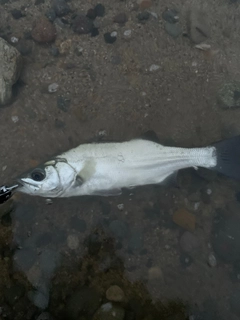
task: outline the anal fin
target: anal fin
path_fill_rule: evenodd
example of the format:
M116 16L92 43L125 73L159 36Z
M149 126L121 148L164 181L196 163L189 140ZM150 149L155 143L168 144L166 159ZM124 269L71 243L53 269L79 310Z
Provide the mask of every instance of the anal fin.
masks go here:
M161 182L161 186L162 185L170 187L174 187L178 188L179 186L177 179L178 181L178 171L176 171L174 172L167 177L166 179Z

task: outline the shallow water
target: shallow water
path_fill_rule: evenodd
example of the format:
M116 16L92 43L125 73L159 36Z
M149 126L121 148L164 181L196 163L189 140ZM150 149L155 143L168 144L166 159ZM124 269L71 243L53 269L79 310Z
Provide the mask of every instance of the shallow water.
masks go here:
M117 197L84 197L64 199L53 199L53 204L46 204L46 199L28 196L16 193L11 200L0 207L1 226L0 231L0 319L71 319L76 320L103 319L103 309L112 311L104 319L142 319L147 320L164 319L186 319L190 320L223 319L240 319L240 239L239 234L240 184L210 171L189 169L178 173L179 188L166 186L147 186L128 191ZM189 38L183 35L173 38L165 31L165 23L162 14L167 6L178 11L180 28L184 35L187 31L187 12L198 8L197 2L177 0L172 8L167 1L153 1L148 10L158 15L140 23L136 17L142 10L135 9L133 1L104 1L106 15L96 19L99 24L99 36L93 37L74 33L69 24L55 20L58 35L55 44L41 45L27 37L35 21L45 14L51 4L46 0L39 4L23 0L15 1L0 1L0 35L10 41L11 36L17 37L23 48L32 48L24 57L24 66L13 103L0 109L0 171L2 184L11 183L16 176L55 155L92 139L125 140L136 137L148 130L154 130L163 144L187 147L204 146L216 141L239 133L239 108L221 108L218 97L223 85L239 80L239 36L240 26L239 19L240 1L202 1L202 6L207 13L212 35L203 42L212 45L209 51L197 49ZM93 1L83 3L73 0L68 3L74 13L85 12L97 4ZM114 284L123 290L124 298L110 306L111 298L105 293ZM129 16L124 26L113 23L113 17L122 12ZM117 40L112 44L106 44L103 33L117 31ZM20 9L26 15L16 20L11 14L12 9ZM52 82L59 85L56 92L49 93L47 88ZM55 45L61 53L54 57L51 52ZM125 30L131 30L131 37L124 36ZM72 12L64 17L70 23Z

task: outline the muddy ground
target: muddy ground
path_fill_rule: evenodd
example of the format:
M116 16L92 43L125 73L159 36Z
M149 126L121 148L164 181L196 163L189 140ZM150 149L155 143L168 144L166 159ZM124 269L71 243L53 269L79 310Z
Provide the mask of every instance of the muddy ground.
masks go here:
M92 37L88 34L76 34L71 27L72 16L77 13L85 13L98 2L74 0L67 2L72 11L53 22L57 31L56 40L50 44L36 42L31 36L32 28L51 7L50 1L2 1L0 3L0 35L23 54L24 64L12 103L0 109L0 160L1 184L9 183L19 174L56 154L103 135L103 139L124 140L136 137L148 130L154 130L162 143L177 146L202 146L239 133L239 108L222 109L217 94L224 84L239 80L240 61L239 22L240 6L238 1L219 0L201 1L211 31L203 42L211 46L206 51L196 48L196 44L189 38L188 19L189 10L198 10L198 1L152 1L145 10L150 12L148 20L140 21L136 16L144 10L131 1L103 1L105 16L96 18L99 35ZM1 265L0 270L0 319L36 319L45 309L55 319L98 319L93 314L102 303L109 302L104 295L109 286L116 284L124 290L125 300L116 303L125 311L125 319L240 319L239 259L240 237L238 239L240 184L224 177L209 173L187 170L179 174L180 188L154 186L138 188L119 197L107 198L94 197L90 198L57 199L49 206L43 199L17 194L2 209L2 224L0 228ZM180 35L174 39L165 29L166 22L161 15L168 8L178 10ZM82 301L76 293L84 287L92 288L85 306L77 310ZM164 316L161 308L147 303L167 303L171 299L177 304ZM113 43L105 43L104 33L117 31L117 40ZM118 13L125 13L128 19L123 25L112 21ZM10 12L14 9L20 10L23 16L16 20ZM59 84L56 92L48 93L48 84ZM179 209L184 212L179 219L173 218ZM131 30L131 36L123 35L126 30ZM18 43L12 43L11 37L17 37ZM96 302L93 297L96 292L100 295ZM156 65L158 70L150 71L152 65ZM68 301L72 298L78 300L75 304ZM57 47L60 52L53 55ZM184 301L178 304L177 299Z

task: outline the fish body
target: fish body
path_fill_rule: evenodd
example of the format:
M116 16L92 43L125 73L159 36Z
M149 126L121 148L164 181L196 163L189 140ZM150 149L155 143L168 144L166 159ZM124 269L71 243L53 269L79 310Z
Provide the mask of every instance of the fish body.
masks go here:
M192 167L203 167L211 169L215 169L221 172L219 165L219 149L218 144L202 148L187 148L167 147L155 142L142 139L135 139L126 142L108 143L97 143L83 144L75 148L61 154L55 158L46 162L42 167L37 168L18 180L20 186L18 191L32 195L36 195L46 197L67 197L87 195L100 195L104 196L117 195L121 194L122 188L133 188L139 186L163 183L168 177L181 169Z

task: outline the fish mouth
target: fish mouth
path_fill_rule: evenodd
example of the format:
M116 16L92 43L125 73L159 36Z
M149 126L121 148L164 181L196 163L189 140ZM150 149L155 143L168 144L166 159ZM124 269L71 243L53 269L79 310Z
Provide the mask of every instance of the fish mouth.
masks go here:
M21 188L25 188L23 187L27 186L33 187L39 189L41 188L36 184L31 183L26 181L23 180L25 179L17 179L18 187Z

